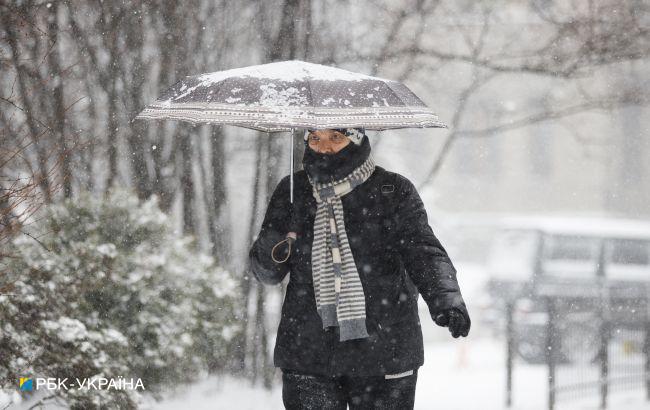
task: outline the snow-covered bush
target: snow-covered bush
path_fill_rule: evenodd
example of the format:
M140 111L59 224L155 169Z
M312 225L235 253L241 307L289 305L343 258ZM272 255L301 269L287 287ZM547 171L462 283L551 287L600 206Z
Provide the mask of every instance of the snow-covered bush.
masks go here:
M46 209L44 218L34 225L38 232L50 231L37 240L24 236L15 239L7 253L18 256L4 261L9 268L4 279L15 283L11 295L0 295L0 377L4 389L17 389L19 377L88 378L141 379L146 391L155 394L167 386L191 381L204 370L215 370L225 363L231 336L239 330L233 318L236 283L229 273L220 268L211 257L194 250L193 238L175 235L168 217L158 209L156 196L141 204L135 195L123 189L113 189L105 201L87 194ZM52 392L72 408L116 408L125 409L137 407L142 390L99 390L61 389Z

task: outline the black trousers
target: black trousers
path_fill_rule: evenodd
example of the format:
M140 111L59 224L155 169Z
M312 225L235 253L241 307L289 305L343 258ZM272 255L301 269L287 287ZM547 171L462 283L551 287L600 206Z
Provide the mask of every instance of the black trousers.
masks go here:
M305 374L282 368L282 397L285 408L289 410L307 409L338 410L345 410L349 404L349 410L372 409L393 409L406 410L413 409L417 377L417 369L414 370L413 374L397 378L386 379L382 376L361 377L339 376L324 376Z

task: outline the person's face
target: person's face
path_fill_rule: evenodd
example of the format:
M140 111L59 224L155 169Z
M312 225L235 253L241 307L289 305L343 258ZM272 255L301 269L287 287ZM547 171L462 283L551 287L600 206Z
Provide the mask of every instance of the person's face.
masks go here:
M308 135L308 144L311 149L319 153L333 154L338 152L350 143L351 141L348 137L341 133L331 129L320 130L310 131Z

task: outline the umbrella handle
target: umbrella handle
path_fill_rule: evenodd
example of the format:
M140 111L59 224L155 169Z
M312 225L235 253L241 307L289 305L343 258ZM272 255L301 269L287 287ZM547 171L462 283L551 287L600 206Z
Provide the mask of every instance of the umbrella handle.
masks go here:
M282 263L286 262L289 258L291 254L291 246L295 239L289 236L279 242L275 245L274 246L271 251L271 257L275 263ZM286 258L284 260L280 260L276 259L274 255L275 251L276 248L284 242L288 242L288 250Z

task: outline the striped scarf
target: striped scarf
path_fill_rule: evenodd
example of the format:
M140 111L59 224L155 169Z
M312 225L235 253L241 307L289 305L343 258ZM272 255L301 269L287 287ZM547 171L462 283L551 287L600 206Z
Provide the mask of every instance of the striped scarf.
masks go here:
M339 326L341 341L368 337L365 321L366 317L365 298L361 282L349 244L344 224L343 207L340 198L365 181L374 172L375 164L371 154L363 163L348 175L338 181L325 183L314 183L311 178L313 193L317 203L317 208L314 224L314 236L312 250L312 271L317 310L323 322L323 329L332 326Z

